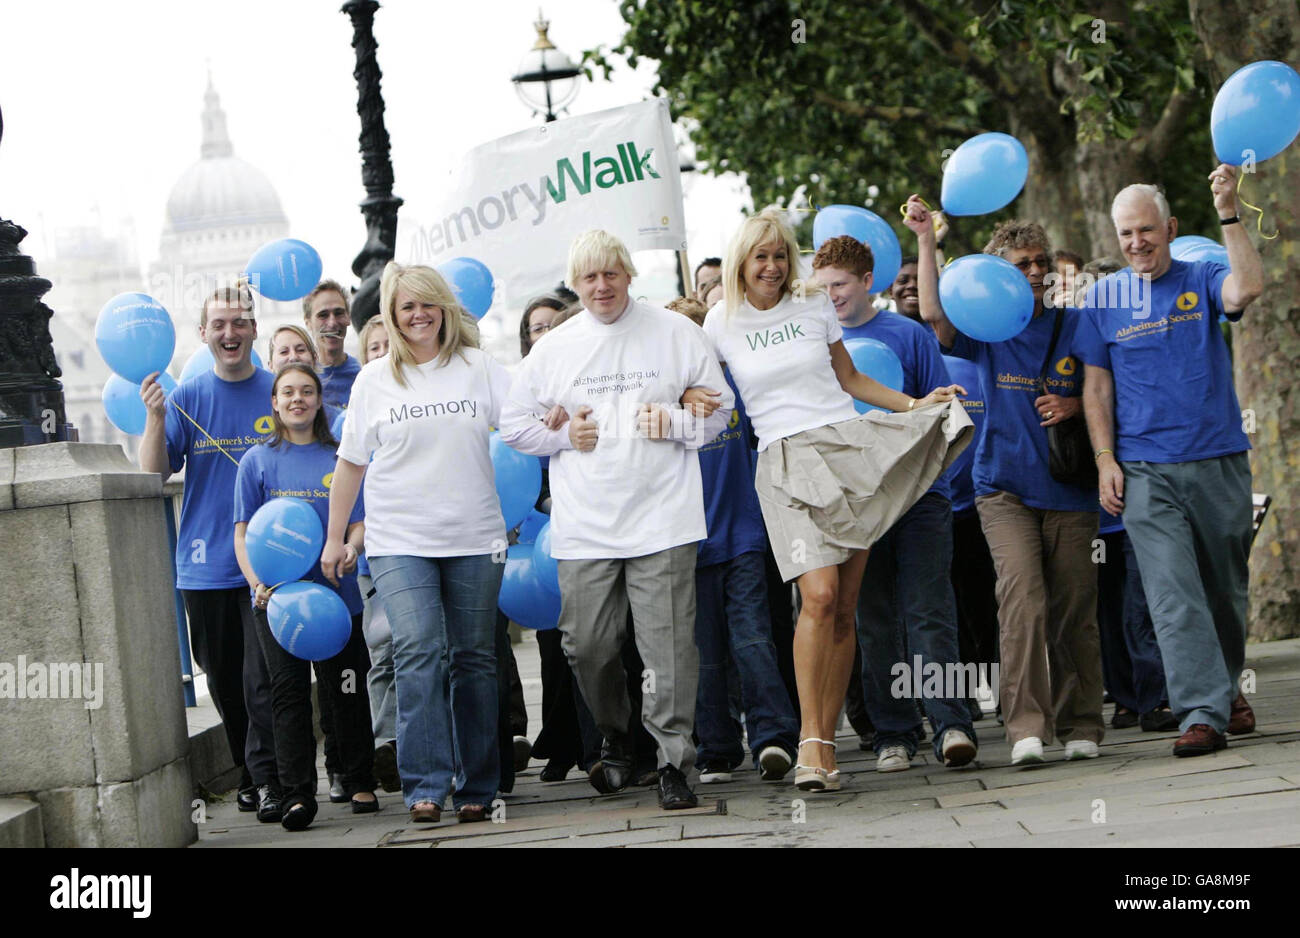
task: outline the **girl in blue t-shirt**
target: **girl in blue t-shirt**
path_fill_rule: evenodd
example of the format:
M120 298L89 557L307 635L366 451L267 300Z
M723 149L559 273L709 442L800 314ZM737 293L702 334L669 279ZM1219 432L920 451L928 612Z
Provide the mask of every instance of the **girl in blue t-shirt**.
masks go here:
M328 493L336 459L336 447L322 403L321 381L310 365L290 361L279 368L272 387L273 430L265 443L250 448L240 460L235 493L235 547L239 565L251 588L258 639L271 676L275 751L282 792L282 825L289 830L304 830L316 816L316 743L313 735L309 662L289 654L271 635L265 608L274 588L260 582L248 559L245 541L248 522L263 503L289 493L313 506L325 527L328 520ZM342 652L328 660L315 662L318 692L323 702L322 714L334 722L328 731L337 743L345 790L354 814L378 811L373 772L374 744L365 679L369 664L362 632L362 603L355 576L356 563L364 544L363 504L359 499L350 517L346 534L344 574L335 582L326 580L317 564L306 578L337 590L352 618L352 635Z

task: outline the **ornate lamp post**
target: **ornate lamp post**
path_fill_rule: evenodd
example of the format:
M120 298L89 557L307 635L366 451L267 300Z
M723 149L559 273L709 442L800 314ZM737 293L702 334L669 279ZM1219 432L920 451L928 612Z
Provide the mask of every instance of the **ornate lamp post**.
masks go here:
M33 259L21 253L19 246L28 233L15 222L0 219L0 449L76 439L66 420L60 370L54 355L49 327L52 311L40 299L52 286L49 280L36 276ZM0 116L0 137L3 132L3 120Z
M393 171L390 155L390 142L384 122L384 104L380 87L382 75L377 62L377 43L373 34L374 13L381 5L375 0L349 0L340 9L351 18L354 29L352 43L356 58L354 73L358 91L358 112L362 127L359 141L362 158L362 179L367 195L361 206L367 229L367 242L353 262L352 271L362 281L351 301L351 317L354 327L359 331L366 321L378 312L380 275L386 263L394 258L398 210L404 200L393 195Z
M550 24L539 11L539 17L535 24L538 36L531 50L525 55L512 79L521 101L532 110L533 115L544 114L547 122L557 120L556 112L565 110L578 93L578 76L582 73L563 52L556 48L547 35Z

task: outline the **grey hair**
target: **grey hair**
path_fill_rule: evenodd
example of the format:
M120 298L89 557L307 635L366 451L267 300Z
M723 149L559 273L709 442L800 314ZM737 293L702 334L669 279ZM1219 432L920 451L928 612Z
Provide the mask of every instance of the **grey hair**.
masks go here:
M1112 203L1111 210L1112 223L1114 223L1117 209L1121 202L1131 201L1137 198L1143 198L1148 199L1154 203L1160 215L1162 224L1167 223L1171 216L1170 207L1164 194L1158 186L1150 184L1132 184L1121 190L1115 197Z

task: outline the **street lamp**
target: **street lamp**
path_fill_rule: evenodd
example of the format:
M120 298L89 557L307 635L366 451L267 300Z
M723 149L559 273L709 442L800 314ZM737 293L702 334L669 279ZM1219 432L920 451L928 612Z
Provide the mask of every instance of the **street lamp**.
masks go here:
M569 57L554 46L547 34L550 25L539 9L539 16L535 26L538 36L532 48L521 61L517 73L512 79L520 99L535 114L544 113L546 122L556 121L556 112L564 110L576 97L581 70L573 64Z

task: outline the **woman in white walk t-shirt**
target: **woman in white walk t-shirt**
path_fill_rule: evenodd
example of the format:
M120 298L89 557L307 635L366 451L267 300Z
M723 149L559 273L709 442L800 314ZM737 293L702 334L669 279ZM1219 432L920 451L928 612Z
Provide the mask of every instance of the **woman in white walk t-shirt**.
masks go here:
M841 341L841 330L830 300L813 286L796 282L798 249L793 233L777 212L767 211L747 219L731 242L723 265L724 300L709 312L704 327L721 361L729 365L759 439L756 486L768 535L784 581L797 579L803 603L794 638L795 669L803 723L795 786L810 791L839 789L833 738L854 660L855 610L869 547L926 491L969 438L970 422L960 405L951 408L957 386L939 388L917 401L857 372ZM897 412L857 415L853 398Z
M391 627L397 704L397 758L405 799L414 822L435 822L459 771L463 780L452 796L460 821L484 820L498 786L497 695L494 624L503 565L492 558L507 542L489 452L489 434L511 385L507 370L477 347L477 326L436 270L388 264L382 276L380 306L389 339L389 355L368 363L356 378L346 416L331 490L330 525L321 565L329 572L342 558L345 523L364 477L369 565Z

